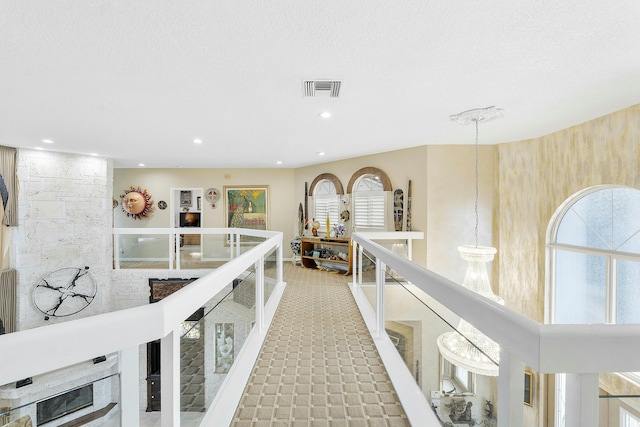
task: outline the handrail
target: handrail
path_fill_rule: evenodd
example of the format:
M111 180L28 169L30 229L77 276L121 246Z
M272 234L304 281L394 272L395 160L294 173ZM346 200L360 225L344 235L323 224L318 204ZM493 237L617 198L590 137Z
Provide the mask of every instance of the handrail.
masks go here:
M459 316L463 318L500 345L502 349L512 354L540 373L584 373L640 371L640 362L637 357L640 352L640 325L636 324L619 325L609 324L575 325L541 324L497 303L493 302L454 282L409 261L393 253L358 233L353 233L352 239L407 280Z
M265 231L240 229L218 229L226 234L235 233L263 237L268 239L236 257L233 263L227 263L157 303L98 315L85 318L8 334L0 335L1 360L0 367L0 384L6 384L26 378L65 367L106 354L129 348L164 337L176 329L179 324L206 301L212 298L236 278L275 248L282 246L282 233ZM136 229L138 234L158 229Z

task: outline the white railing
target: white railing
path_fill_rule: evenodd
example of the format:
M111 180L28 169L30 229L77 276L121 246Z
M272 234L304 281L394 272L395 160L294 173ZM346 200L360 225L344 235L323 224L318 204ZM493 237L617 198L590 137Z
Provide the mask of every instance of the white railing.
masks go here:
M567 390L566 426L598 426L598 373L640 371L640 325L558 325L540 324L399 256L356 232L352 237L354 247L354 274L352 288L356 299L372 334L383 347L388 339L384 330L385 321L384 300L385 273L386 267L391 268L407 281L468 322L501 346L498 385L498 426L518 427L523 425L523 396L525 364L542 374L568 373ZM376 306L373 310L360 290L361 282L355 259L361 259L363 249L375 257L376 271ZM428 417L424 410L424 403L413 404L408 402L420 401L415 381L410 381L395 386L411 421ZM388 351L384 350L381 354L383 361ZM391 360L387 366L396 364L398 360ZM412 415L412 407L417 412Z
M265 241L239 255L235 255L233 261L225 264L157 303L42 327L0 336L0 384L6 384L73 365L105 354L118 353L121 383L120 411L122 426L137 426L139 422L139 346L155 340L161 339L161 418L163 427L180 426L179 336L180 324L206 302L210 300L247 270L255 268L256 280L256 323L240 352L236 356L234 363L204 419L203 425L213 425L212 418L218 416L216 425L225 425L223 420L231 417L242 392L238 384L244 387L284 288L282 265L283 256L282 233L240 229L217 229L219 233L235 236L243 235L264 238ZM264 257L276 250L276 285L268 302L264 304ZM174 233L165 229L163 233ZM227 381L233 375L234 381Z
M265 237L265 231L241 229L211 228L189 227L187 228L117 228L113 229L114 241L114 263L115 269L120 269L122 261L131 261L142 262L149 261L166 263L168 270L179 269L183 266L181 258L183 256L180 248L184 242L185 236L199 236L199 253L200 261L220 261L225 262L233 259L243 252L242 235L261 238ZM126 239L127 244L123 243L122 239Z

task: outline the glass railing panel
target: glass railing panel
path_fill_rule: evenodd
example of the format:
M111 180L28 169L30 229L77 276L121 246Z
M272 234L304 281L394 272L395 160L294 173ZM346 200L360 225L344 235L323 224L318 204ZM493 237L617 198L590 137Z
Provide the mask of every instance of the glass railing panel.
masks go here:
M255 271L247 271L211 300L205 304L184 322L181 327L181 413L183 418L188 418L190 423L200 420L206 409L210 406L227 374L234 362L236 356L243 346L255 322Z
M599 423L599 427L616 427L620 426L631 427L636 427L640 426L640 372L627 372L625 373L600 373L599 378L600 387L599 394L599 412L600 416Z
M231 259L231 249L228 234L202 234L201 256L201 260L207 267L212 266L213 268L217 268L227 262Z
M485 375L470 370L468 365L459 362L459 358L445 357L438 344L447 338L457 340L465 351L474 348L467 338L463 337L459 331L461 319L387 266L385 273L384 306L385 314L385 330L407 368L444 426L461 424L495 426L497 414L498 377ZM375 303L375 285L365 286L364 279L362 289L373 308ZM362 263L369 262L375 266L375 260L367 256ZM497 371L497 363L492 365Z
M214 269L229 261L230 257L230 247L226 234L180 234L179 257L176 256L176 267L180 269ZM179 266L177 263L179 258Z
M469 333L465 329L465 322L415 286L407 281L391 268L387 267L385 283L385 325L386 331L402 358L436 413L443 423L462 424L471 422L475 425L495 425L498 380L496 376L488 375L484 369L489 369L497 376L497 361L484 361L490 365L476 370L473 361L465 360L465 356L483 353L470 339ZM457 347L444 349L451 341Z
M33 383L18 387L14 384L0 387L0 425L22 426L27 425L84 425L90 423L113 427L120 426L120 406L118 405L120 393L119 374L111 372L115 356L111 356L103 362L96 363L92 368L93 362L89 362L32 378ZM88 377L101 375L97 366L103 364L105 376L88 381ZM48 381L44 388L42 381Z
M264 294L264 304L266 304L270 297L277 283L277 247L271 250L265 257L264 270L264 287L265 285Z
M115 236L118 240L118 251L119 267L123 269L132 268L152 268L165 269L169 268L170 254L169 247L169 242L170 236L166 234L123 234Z
M240 238L240 254L244 253L261 243L267 240L266 238L262 237L250 236L246 235L242 235L238 238Z

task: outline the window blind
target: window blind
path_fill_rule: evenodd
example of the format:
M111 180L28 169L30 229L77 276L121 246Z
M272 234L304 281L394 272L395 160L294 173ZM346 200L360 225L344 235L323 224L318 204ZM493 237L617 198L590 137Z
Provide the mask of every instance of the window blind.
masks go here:
M370 229L385 230L385 202L386 198L384 192L378 192L369 191L354 194L354 215L355 225L357 229Z

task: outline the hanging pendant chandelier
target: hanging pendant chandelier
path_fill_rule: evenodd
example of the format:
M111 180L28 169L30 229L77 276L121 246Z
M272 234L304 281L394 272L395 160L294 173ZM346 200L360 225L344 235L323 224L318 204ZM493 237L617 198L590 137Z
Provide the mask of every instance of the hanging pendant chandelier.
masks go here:
M475 146L475 245L467 245L459 246L458 249L463 260L468 261L463 286L499 304L504 304L503 300L492 292L485 263L492 261L496 252L496 248L478 245L478 210L479 182L478 153L478 122L492 120L502 116L502 110L492 107L469 110L450 117L459 124L475 124L476 131ZM477 374L489 376L498 376L498 369L500 348L496 343L478 330L474 326L462 319L459 324L457 330L440 335L437 340L439 351L446 360L455 365Z

